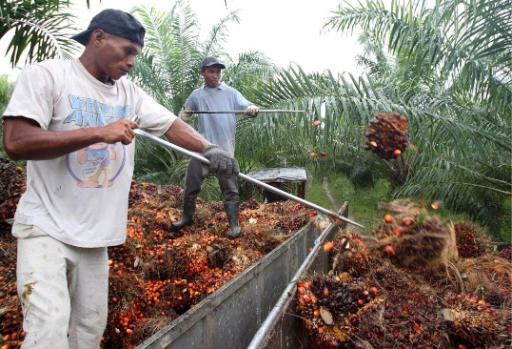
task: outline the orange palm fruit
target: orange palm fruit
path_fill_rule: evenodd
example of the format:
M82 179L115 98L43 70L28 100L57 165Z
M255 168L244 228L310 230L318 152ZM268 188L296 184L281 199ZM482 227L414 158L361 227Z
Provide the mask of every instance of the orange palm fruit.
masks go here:
M384 250L387 255L390 256L395 256L396 254L396 250L394 246L390 245L386 245Z
M442 205L441 201L437 200L433 202L432 201L431 207L435 210L441 209Z
M408 217L407 217L403 219L402 222L405 226L411 226L413 223L414 222L412 218Z
M332 241L330 241L326 242L323 246L323 250L327 253L328 253L333 249L334 245Z

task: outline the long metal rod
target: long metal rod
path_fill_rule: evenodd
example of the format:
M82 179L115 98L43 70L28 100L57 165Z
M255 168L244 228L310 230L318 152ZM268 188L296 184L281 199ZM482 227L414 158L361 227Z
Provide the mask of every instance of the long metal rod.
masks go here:
M305 113L305 111L303 110L293 110L273 109L259 109L258 113ZM236 113L234 114L241 113L245 113L245 110L229 110L225 111L191 111L192 113L199 114L221 114Z
M328 215L334 217L351 224L363 228L364 226L358 223L327 209L308 201L279 189L242 173L239 173L238 176L243 179L254 184L264 188L272 192L281 196L300 203L306 206ZM163 146L179 152L187 156L195 159L209 165L209 160L197 153L187 150L148 133L140 129L135 129L134 132L138 135L153 141Z
M310 267L331 230L335 228L336 224L330 223L322 232L320 236L314 241L314 246L298 269L274 306L263 322L247 347L247 349L257 349L262 348L264 343L271 328L275 326L282 309L287 306L287 302L290 302L296 290L295 288L297 283L306 271ZM346 212L346 202L340 211L342 214Z

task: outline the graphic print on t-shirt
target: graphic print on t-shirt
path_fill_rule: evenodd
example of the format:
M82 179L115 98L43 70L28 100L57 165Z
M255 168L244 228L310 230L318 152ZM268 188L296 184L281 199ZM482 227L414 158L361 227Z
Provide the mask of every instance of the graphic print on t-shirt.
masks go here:
M124 166L126 154L125 147L120 142L113 144L109 144L101 142L92 145L72 153L66 155L66 162L67 168L71 176L76 180L79 187L86 188L106 188L112 186L115 180ZM69 95L68 99L72 110L64 120L64 124L73 124L79 128L104 126L123 118L127 118L131 116L131 109L128 105L120 106L110 106L89 98L86 98Z

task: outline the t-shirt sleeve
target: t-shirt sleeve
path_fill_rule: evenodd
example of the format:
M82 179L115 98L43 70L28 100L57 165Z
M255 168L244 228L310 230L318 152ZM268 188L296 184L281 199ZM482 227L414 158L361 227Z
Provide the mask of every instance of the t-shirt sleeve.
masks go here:
M251 103L238 91L234 89L233 88L234 98L234 102L235 104L234 109L237 110L245 110Z
M53 110L55 90L55 81L48 69L39 65L30 65L23 70L17 81L13 92L7 107L3 113L4 117L24 117L34 120L39 124L41 128L47 130L50 124L53 114Z
M173 123L177 118L173 113L157 102L139 87L135 87L138 89L139 99L135 113L140 118L139 125L140 128L156 136L160 136L166 133Z
M192 110L194 111L198 110L198 105L197 100L196 93L194 90L188 97L185 102L184 104L184 108L188 110Z

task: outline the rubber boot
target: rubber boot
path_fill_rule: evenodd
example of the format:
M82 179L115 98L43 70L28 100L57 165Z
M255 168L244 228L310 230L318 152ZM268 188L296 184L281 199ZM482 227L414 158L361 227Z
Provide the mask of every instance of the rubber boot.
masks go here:
M232 239L239 237L241 233L239 223L239 202L225 202L224 205L225 211L227 215L230 229L227 234L228 237Z
M182 218L181 220L177 222L172 224L172 228L171 229L174 233L179 231L184 227L192 224L195 211L196 203L195 199L194 201L184 201Z

